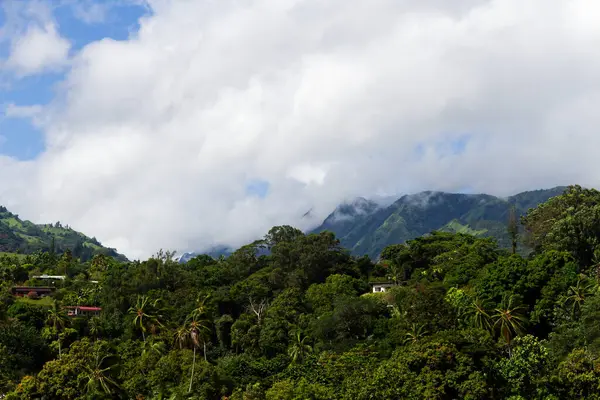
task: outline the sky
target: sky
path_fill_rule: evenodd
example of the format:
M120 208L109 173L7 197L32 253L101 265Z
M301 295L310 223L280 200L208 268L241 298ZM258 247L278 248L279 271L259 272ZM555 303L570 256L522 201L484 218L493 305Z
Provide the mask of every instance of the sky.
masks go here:
M0 203L24 218L40 223L62 221L135 259L149 257L161 248L181 252L221 245L238 246L263 236L273 225L289 224L305 230L318 224L341 202L359 196L387 196L429 190L481 192L504 196L526 190L572 184L600 187L600 171L596 162L600 139L600 2L594 0L319 0L3 0L0 5ZM310 218L301 218L310 209Z

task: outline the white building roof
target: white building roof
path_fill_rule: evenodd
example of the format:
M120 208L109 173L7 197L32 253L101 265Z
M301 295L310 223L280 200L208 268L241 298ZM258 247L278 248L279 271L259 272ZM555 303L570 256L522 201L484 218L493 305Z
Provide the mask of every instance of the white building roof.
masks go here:
M67 277L66 276L60 275L49 275L43 274L45 275L33 276L33 278L38 279L56 279L63 280Z

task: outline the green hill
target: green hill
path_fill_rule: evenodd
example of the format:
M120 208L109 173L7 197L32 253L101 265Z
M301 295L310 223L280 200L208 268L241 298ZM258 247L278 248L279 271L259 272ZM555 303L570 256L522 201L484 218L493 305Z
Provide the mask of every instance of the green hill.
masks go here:
M350 203L342 204L317 228L313 232L331 231L339 238L343 246L348 248L356 255L368 255L375 259L387 245L405 242L436 230L449 232L466 233L484 237L489 236L497 238L500 246L508 248L510 243L506 228L510 207L514 206L518 215L523 215L530 209L563 192L565 187L557 187L552 189L523 192L507 198L501 198L485 194L462 194L438 192L426 192L403 196L387 207L382 207L372 201L360 198Z
M89 259L98 254L104 254L124 261L127 259L122 255L117 253L115 249L105 247L98 241L59 223L51 224L35 224L29 221L21 220L18 215L12 213L0 205L0 253L8 253L31 254L41 251L53 251L60 253L69 250L77 257L84 261Z

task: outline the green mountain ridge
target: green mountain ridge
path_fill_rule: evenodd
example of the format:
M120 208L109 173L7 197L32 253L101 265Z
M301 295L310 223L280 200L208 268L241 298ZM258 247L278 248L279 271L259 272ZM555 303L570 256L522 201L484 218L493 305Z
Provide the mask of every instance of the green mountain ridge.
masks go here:
M375 259L387 245L402 243L434 231L441 231L472 234L476 236L496 238L501 247L510 247L510 240L506 228L510 208L514 207L518 216L524 215L528 210L564 192L565 187L556 187L549 189L545 189L523 192L507 198L502 198L486 194L463 194L427 191L411 195L404 195L390 205L383 207L373 201L362 198L338 206L314 232L330 231L334 233L344 247L349 248L354 255L367 255Z
M95 238L91 238L74 230L67 225L63 226L58 222L54 224L35 224L29 221L20 219L18 215L12 213L0 205L0 253L10 253L31 254L41 251L52 251L60 253L70 250L74 256L84 261L91 259L95 254L102 254L113 257L121 261L127 261L126 257L120 254L114 249L105 247Z

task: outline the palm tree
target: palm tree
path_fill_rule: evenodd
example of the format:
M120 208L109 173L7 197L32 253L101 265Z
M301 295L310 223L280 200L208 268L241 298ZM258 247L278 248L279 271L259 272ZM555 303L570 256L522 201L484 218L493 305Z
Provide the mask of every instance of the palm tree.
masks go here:
M154 325L157 324L162 326L156 315L151 314L156 308L158 302L158 298L152 304L147 296L138 296L137 301L135 306L130 307L128 311L131 314L135 315L133 322L134 326L135 325L141 330L144 342L146 341L145 333L147 329L146 325L150 323Z
M406 333L404 343L408 343L410 342L414 343L416 342L423 337L428 333L425 329L424 330L425 326L424 324L418 325L415 323L413 323L410 331Z
M403 275L404 271L403 268L398 265L394 262L393 262L389 264L387 277L386 278L394 283L394 285L398 285L400 280Z
M197 318L196 313L192 312L186 319L185 323L175 331L174 338L176 343L179 344L180 349L182 349L190 344L192 345L193 353L193 361L188 392L191 392L195 368L196 356L196 351L200 344L200 340L202 340L204 357L205 361L207 361L206 350L206 337L210 332L208 320Z
M59 353L59 358L61 358L61 341L62 343L60 332L67 326L69 322L68 316L65 314L58 303L59 302L54 301L52 307L48 311L48 315L46 321L53 334L57 336L58 345Z
M180 349L182 349L188 345L190 337L189 335L189 331L188 326L184 324L175 331L174 336L175 343L178 344Z
M113 366L103 367L104 361L111 356L107 355L101 358L98 350L95 359L92 365L86 365L85 368L84 378L87 379L86 388L87 392L93 391L94 392L100 389L106 393L111 395L111 386L118 387L117 383L110 377L109 372L113 367Z
M89 319L88 326L90 335L96 340L101 333L102 331L102 324L100 318L96 316L93 317Z
M580 275L577 282L575 286L570 286L566 297L564 301L565 304L572 303L572 313L573 317L577 316L581 308L587 297L593 294L594 286L594 282L590 282L585 275Z
M196 301L196 305L194 309L192 310L191 314L194 315L199 318L207 314L208 308L206 304L207 300L209 299L210 295L207 295L202 298L198 297Z
M202 298L198 297L196 301L196 307L192 311L186 320L190 321L190 326L191 334L199 336L203 340L204 354L205 362L206 360L206 336L210 333L209 322L207 319L208 307L206 303L210 296L211 295L207 295Z
M516 254L517 250L519 235L519 227L517 215L515 206L514 205L510 207L509 212L507 226L507 232L511 240L512 250L512 254Z
M493 331L491 320L491 318L488 312L488 304L484 301L476 297L472 302L467 312L471 314L472 324L477 328L485 330L489 332Z
M193 362L188 393L191 392L193 378L195 366L196 354L196 350L199 345L200 340L202 339L204 360L207 361L206 348L206 342L207 336L210 332L209 324L208 320L204 319L198 319L193 313L189 319L188 325L189 333L193 347Z
M305 342L307 336L302 337L301 332L298 330L296 333L295 340L289 348L288 350L288 354L291 359L293 364L298 362L302 362L306 356L312 352L312 347Z
M493 317L495 321L494 328L498 328L501 335L509 346L512 338L524 332L524 327L527 322L526 315L525 317L526 306L515 304L515 300L514 296L505 295L501 303L500 307L495 309L496 313Z

